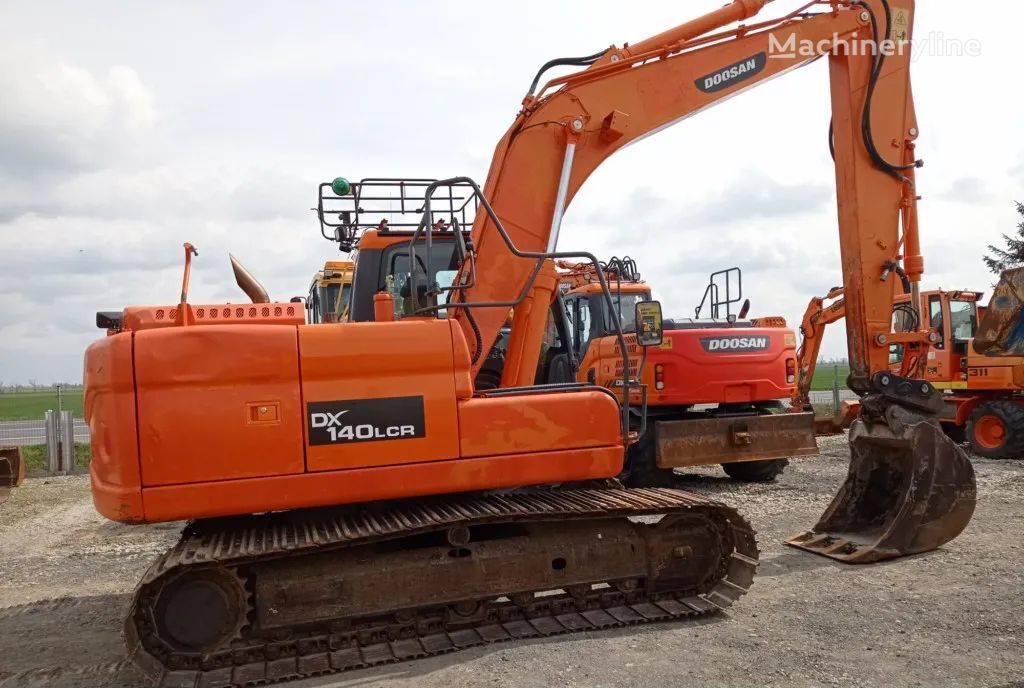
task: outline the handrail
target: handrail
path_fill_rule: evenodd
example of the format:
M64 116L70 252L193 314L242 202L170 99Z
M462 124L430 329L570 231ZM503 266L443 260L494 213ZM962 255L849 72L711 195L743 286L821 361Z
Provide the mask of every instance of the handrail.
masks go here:
M473 308L513 308L526 299L545 260L571 259L586 260L594 266L603 294L610 313L614 304L609 287L597 258L589 252L541 252L523 251L516 246L488 201L475 181L468 177L453 177L430 184L424 191L424 202L422 218L409 243L410 289L414 314L435 313L442 309L464 308L471 326L476 329L469 310ZM432 247L431 196L438 187L465 184L470 186L508 249L516 257L536 259L536 263L518 297L512 301L482 302L448 302L444 305L420 307L418 292L415 285L416 243L421 235L425 238L426 264L430 265ZM623 360L623 397L620 422L624 447L629 445L629 361L628 348L619 319L615 319L615 335L618 341ZM475 262L471 261L469 279L475 280L474 268ZM450 289L455 289L462 278L458 276ZM483 343L478 339L478 349L476 354L480 356ZM433 290L428 293L437 294L444 289Z

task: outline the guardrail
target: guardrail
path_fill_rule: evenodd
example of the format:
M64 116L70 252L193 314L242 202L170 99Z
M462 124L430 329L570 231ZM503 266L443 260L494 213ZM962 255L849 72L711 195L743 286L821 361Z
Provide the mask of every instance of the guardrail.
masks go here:
M53 387L5 389L0 392L0 446L22 447L24 456L33 455L36 473L42 470L53 474L75 472L75 444L86 444L91 440L87 424L79 417L82 413L82 393L80 388L58 385Z

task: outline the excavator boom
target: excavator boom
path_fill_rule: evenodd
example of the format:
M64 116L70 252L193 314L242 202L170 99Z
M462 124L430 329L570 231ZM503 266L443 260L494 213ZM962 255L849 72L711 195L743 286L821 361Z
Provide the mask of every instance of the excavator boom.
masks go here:
M479 214L473 228L477 274L506 274L505 280L477 280L462 293L467 303L512 303L539 266L527 254L556 251L561 220L574 195L593 170L617 150L771 78L826 55L829 62L833 142L851 389L865 396L864 413L852 435L850 476L825 517L812 529L790 540L796 546L845 561L870 561L932 549L960 533L974 511L973 473L964 453L942 434L936 415L941 408L940 393L927 383L890 375L888 368L889 345L926 343L927 332L892 333L892 272L897 271L910 286L915 304L924 267L917 224L916 148L919 132L909 76L915 5L911 0L834 1L818 14L807 10L827 3L812 2L781 19L714 33L731 22L755 16L764 6L763 0L738 0L715 12L627 48L615 48L576 62L586 69L550 82L534 94L539 75L525 98L521 112L496 148L484 191L505 231L496 233L492 215ZM543 333L530 309L547 308L548 298L537 298L518 309L507 352L520 376L506 372L502 385L526 384L536 368ZM478 348L473 355L474 373L498 334L506 311L497 308L457 309L455 319ZM922 474L936 477L926 493L912 489ZM909 518L926 504L928 516ZM801 47L785 54L777 48L788 45ZM515 248L500 236L513 236ZM884 482L870 478L885 473Z

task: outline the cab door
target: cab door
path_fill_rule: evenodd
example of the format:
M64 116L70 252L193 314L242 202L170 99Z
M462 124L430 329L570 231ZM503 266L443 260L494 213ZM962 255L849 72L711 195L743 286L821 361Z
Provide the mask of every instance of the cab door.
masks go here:
M952 369L952 361L953 344L950 334L950 318L948 302L939 294L932 294L927 296L929 327L937 332L940 340L930 347L927 358L926 373L925 378L942 388L943 383L951 381L955 373L960 371Z

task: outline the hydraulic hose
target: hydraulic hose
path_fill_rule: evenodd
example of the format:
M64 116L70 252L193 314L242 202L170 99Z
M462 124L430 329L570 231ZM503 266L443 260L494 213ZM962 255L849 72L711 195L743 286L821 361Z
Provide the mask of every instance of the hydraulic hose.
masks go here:
M535 76L526 95L528 97L534 94L542 76L547 70L557 66L589 66L596 61L607 52L607 48L588 56L555 58L545 63L540 69Z

